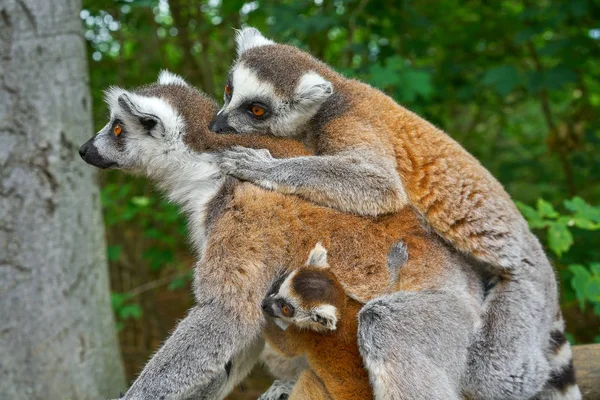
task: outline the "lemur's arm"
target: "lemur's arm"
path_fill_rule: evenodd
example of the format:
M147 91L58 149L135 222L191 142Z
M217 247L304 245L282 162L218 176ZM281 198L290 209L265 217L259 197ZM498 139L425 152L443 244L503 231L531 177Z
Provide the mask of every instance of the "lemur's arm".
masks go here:
M271 318L267 317L265 326L263 329L263 336L272 348L281 354L286 357L295 357L303 354L304 350L302 346L301 341L295 340L294 335L289 333L293 330L295 335L296 334L300 333L292 327L285 330L283 330L275 324Z
M407 197L393 162L366 149L356 149L331 155L307 156L278 159L273 158L267 150L257 150L239 147L222 152L221 168L226 172L240 179L249 181L263 187L285 193L298 195L308 200L346 212L375 216L397 211L407 203Z

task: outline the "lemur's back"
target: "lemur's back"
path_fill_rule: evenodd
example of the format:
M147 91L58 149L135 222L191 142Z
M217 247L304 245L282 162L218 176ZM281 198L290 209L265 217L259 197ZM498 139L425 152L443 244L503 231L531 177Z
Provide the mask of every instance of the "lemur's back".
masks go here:
M228 250L242 260L260 254L265 267L277 269L283 266L302 265L306 256L316 242L322 242L329 252L331 268L351 296L363 302L389 292L389 277L386 257L393 245L401 240L408 246L408 260L400 271L396 289L413 291L443 289L462 291L467 288L467 295L478 298L484 290L477 283L480 279L465 272L457 262L456 257L435 233L428 231L414 209L407 207L395 214L376 218L361 217L344 213L303 200L298 197L265 190L248 183L240 183L232 186L215 207L222 208L217 219L208 245L220 246L225 242L229 243ZM264 292L268 287L272 274L263 274ZM214 271L219 274L238 274L240 271ZM449 277L451 282L461 282L461 287L449 284ZM282 230L281 226L288 226L288 230ZM246 274L254 268L246 268Z

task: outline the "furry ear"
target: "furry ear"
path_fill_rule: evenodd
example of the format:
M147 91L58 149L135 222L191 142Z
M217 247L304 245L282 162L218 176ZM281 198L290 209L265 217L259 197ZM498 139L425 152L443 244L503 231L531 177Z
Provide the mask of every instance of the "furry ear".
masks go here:
M311 320L319 324L324 328L328 330L335 330L337 323L337 308L334 306L329 304L325 304L316 308L311 311Z
M323 246L319 241L311 251L307 260L306 265L326 268L329 267L327 259L327 250Z
M148 131L152 130L154 127L160 123L160 119L156 116L152 114L141 112L131 100L129 96L125 92L118 97L118 103L121 109L125 112L138 119L140 124Z
M158 80L157 82L161 85L176 85L189 86L187 82L180 76L170 72L171 71L165 70L161 70L159 74Z
M314 72L310 72L303 75L295 91L295 97L296 101L308 105L317 105L322 103L333 94L333 85L318 74Z
M245 27L240 30L236 30L236 37L235 37L237 56L240 57L244 53L250 49L256 47L274 44L276 43L266 38L262 35L258 29L251 27Z

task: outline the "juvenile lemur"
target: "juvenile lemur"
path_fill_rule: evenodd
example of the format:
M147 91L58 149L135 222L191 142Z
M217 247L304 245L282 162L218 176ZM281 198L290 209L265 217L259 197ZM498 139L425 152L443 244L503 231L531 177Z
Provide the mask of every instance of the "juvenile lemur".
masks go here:
M558 304L554 272L540 244L502 186L481 164L450 137L420 117L400 106L383 93L361 82L343 77L323 63L295 47L275 43L253 28L245 28L238 32L236 39L238 57L228 76L224 96L225 104L210 125L215 132L259 133L296 139L314 150L315 156L275 159L265 150L237 148L224 152L221 167L233 176L279 192L299 195L304 198L342 211L374 216L396 212L407 204L413 205L426 219L429 225L456 249L481 263L480 267L500 278L484 308L484 327L472 348L473 385L497 386L488 396L510 392L513 384L496 374L494 365L504 364L516 376L535 374L541 369L555 368L550 360L545 367L519 357L520 348L514 345L513 338L530 335L528 324L533 323L542 338L538 352L549 354L550 330L563 324ZM534 290L525 298L514 297L515 287L526 282L543 281L545 285ZM491 337L505 352L489 356L484 349ZM532 322L525 317L532 306L546 310ZM502 334L505 325L522 326L522 331Z
M129 91L114 87L106 93L111 119L100 132L81 147L80 154L85 161L100 168L115 168L146 175L155 181L188 216L191 240L199 258L195 269L194 290L197 303L149 362L125 395L124 399L221 399L249 372L262 348L261 329L264 320L260 305L272 281L286 266L301 266L312 244L321 241L331 252L331 268L350 296L366 303L359 315L358 342L377 399L428 398L459 399L462 393L474 393L470 398L494 398L479 394L496 389L483 380L480 386L474 386L470 376L468 359L473 351L492 358L507 351L516 358L538 361L540 342L548 339L536 323L546 311L546 304L537 302L548 278L525 279L513 288L513 302L508 302L496 317L505 323L501 332L492 331L480 349L473 340L481 325L488 325L482 280L470 260L456 253L425 227L419 213L409 207L380 218L365 218L319 206L295 196L288 196L225 177L218 167L218 151L235 144L268 149L278 158L311 154L298 141L265 136L215 135L208 131L208 123L218 109L213 101L178 77L164 72L157 83ZM493 376L513 382L515 398L524 398L528 393L539 392L548 375L547 370L513 376L511 368L499 362ZM400 271L395 293L379 297L388 292L389 274L386 264L387 255L399 239L409 248L410 257ZM553 377L552 384L555 389L577 389L569 379L569 344L557 340L552 351L559 374ZM521 319L507 320L502 313L513 314L521 302L532 305L522 317L530 328L526 336L522 336ZM500 339L509 332L515 332L512 342L507 344ZM557 327L555 338L564 338L561 328ZM538 255L533 253L525 258L531 263Z
M262 304L263 310L267 316L267 324L263 331L266 341L277 351L287 357L306 356L309 366L300 376L290 395L290 400L299 399L327 400L325 399L364 400L373 398L368 375L359 352L357 335L358 327L358 315L363 304L350 297L329 267L326 250L319 242L311 252L305 266L294 270L276 280ZM400 243L391 250L397 254L387 266L390 270L391 286L395 286L399 269L407 258L406 248Z

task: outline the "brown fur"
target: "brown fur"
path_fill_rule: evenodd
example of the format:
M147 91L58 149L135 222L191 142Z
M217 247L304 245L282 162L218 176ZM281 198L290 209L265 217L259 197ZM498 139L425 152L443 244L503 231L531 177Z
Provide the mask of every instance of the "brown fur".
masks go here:
M363 83L345 78L308 54L294 47L278 44L253 48L242 54L239 61L257 73L260 78L273 82L276 89L287 88L293 89L303 74L311 70L318 73L334 85L334 95L331 101L326 101L305 132L299 132L299 137L319 155L333 154L355 149L358 158L363 151L373 152L395 164L409 200L436 231L459 250L489 264L509 270L521 262L519 247L522 234L528 229L524 220L503 188L481 164L448 135L420 117L399 105L383 93ZM337 203L316 193L304 194L308 199L346 211L375 215L399 210L404 205L403 196L390 192L381 201L381 208L372 211L373 204L357 205L358 209L350 210L341 198ZM292 93L281 93L288 96Z
M292 278L293 296L306 310L324 304L329 304L336 307L338 315L336 330L318 332L292 325L283 331L270 320L263 331L265 338L274 349L286 357L305 355L310 369L302 373L306 376L298 380L290 397L291 400L311 398L326 399L361 400L374 398L370 385L368 373L364 367L358 348L357 332L358 314L362 304L348 297L333 273L321 267L303 267ZM308 292L309 298L304 297L302 291L297 290L295 283L302 275L311 274L316 277L328 278L327 286L320 301L312 292Z

